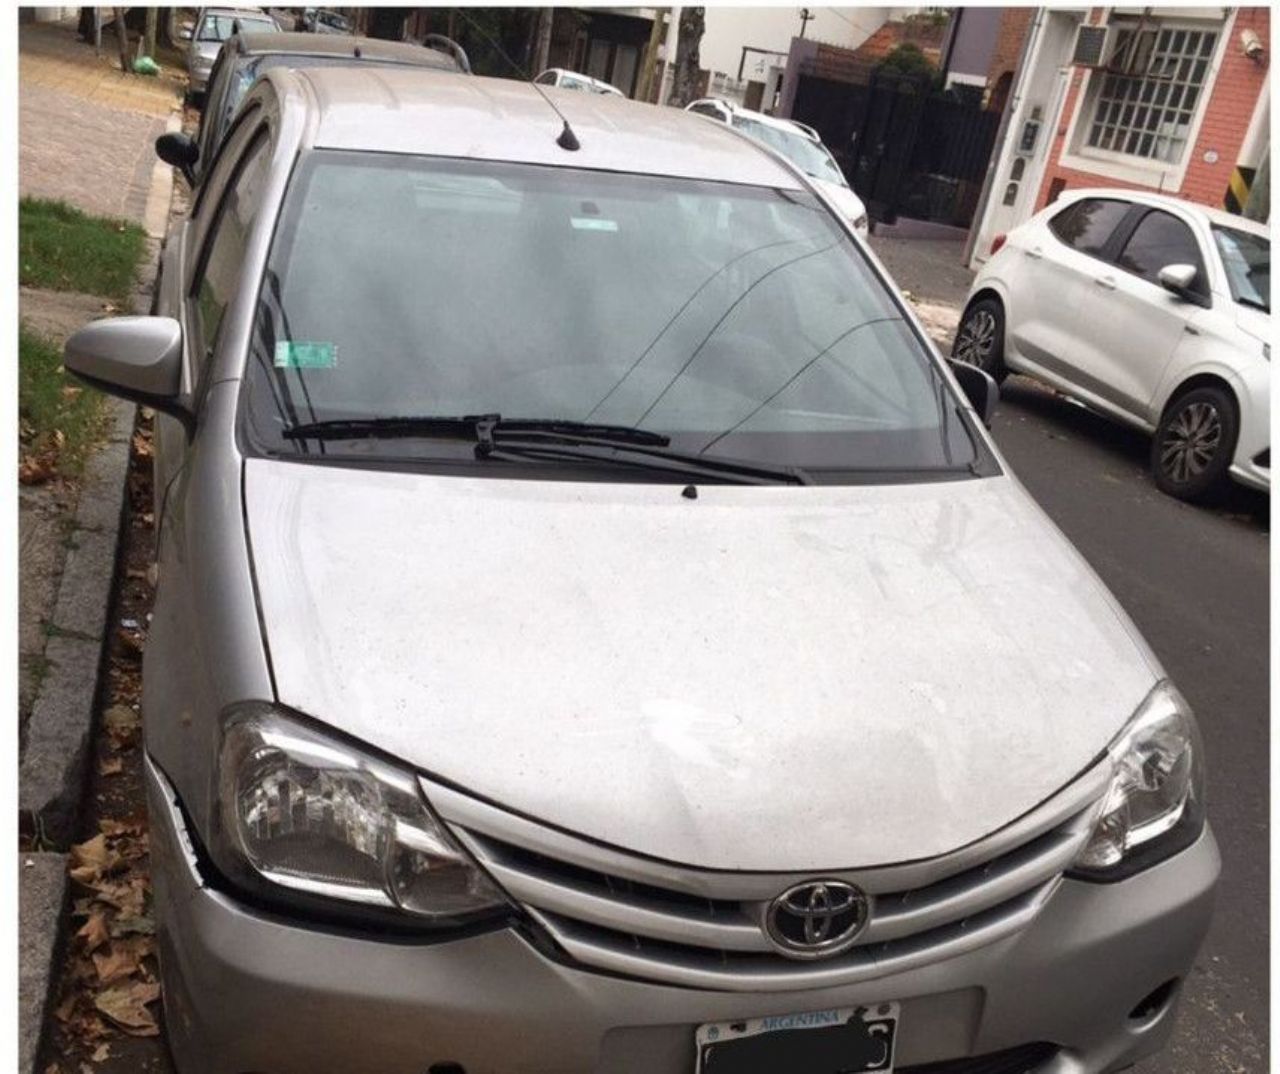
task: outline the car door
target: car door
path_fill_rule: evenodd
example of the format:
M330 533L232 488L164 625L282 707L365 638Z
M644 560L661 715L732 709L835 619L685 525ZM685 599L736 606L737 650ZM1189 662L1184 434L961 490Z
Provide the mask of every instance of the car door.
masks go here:
M238 285L249 231L260 207L270 159L268 132L254 109L233 129L213 163L182 239L193 246L181 260L189 275L184 281L181 307L172 311L182 326L184 349L183 390L192 410L198 415L208 380L210 360L219 339L224 314ZM177 420L157 413L155 429L155 476L157 501L161 504L161 540L164 536L163 509L168 490L182 470L189 444L187 432Z
M1019 366L1044 374L1051 380L1077 385L1080 318L1079 309L1098 273L1109 268L1108 256L1118 229L1129 213L1130 202L1113 198L1085 198L1069 204L1041 224L1030 227L1024 234L1011 236L1010 243L1017 250L1018 262L1005 274L1010 297L1006 332Z
M1193 326L1191 322L1200 309L1211 303L1205 258L1191 227L1174 213L1138 205L1121 230L1113 265L1097 267L1082 306L1079 330L1084 342L1077 359L1097 395L1137 420L1145 422L1153 398L1176 349ZM1169 292L1159 282L1159 270L1172 264L1191 264L1198 270L1191 294L1184 297Z

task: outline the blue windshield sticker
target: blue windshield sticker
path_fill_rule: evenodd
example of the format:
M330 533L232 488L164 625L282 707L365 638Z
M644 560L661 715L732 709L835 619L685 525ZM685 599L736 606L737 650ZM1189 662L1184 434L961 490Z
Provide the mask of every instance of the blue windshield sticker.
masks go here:
M284 369L331 369L336 367L336 345L330 342L278 341L275 346L274 355L274 367Z
M593 217L571 217L572 228L579 230L618 232L618 225L616 221Z

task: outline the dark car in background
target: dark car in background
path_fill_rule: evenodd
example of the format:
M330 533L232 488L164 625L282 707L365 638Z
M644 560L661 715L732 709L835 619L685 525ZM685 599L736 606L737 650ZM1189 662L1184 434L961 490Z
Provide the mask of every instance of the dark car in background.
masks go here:
M198 183L203 176L248 89L261 74L275 67L297 68L356 64L377 67L416 67L465 73L469 70L465 56L459 49L453 54L421 45L370 38L299 32L281 33L238 33L228 39L213 69L196 139L197 154L192 164L194 179Z

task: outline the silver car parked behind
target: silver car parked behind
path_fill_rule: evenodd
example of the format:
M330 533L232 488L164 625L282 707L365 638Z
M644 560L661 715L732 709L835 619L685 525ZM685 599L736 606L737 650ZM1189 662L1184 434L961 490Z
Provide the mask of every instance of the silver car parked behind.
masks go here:
M159 579L142 697L154 883L167 1032L181 1074L694 1074L755 1070L1097 1073L1121 1068L1161 1047L1209 919L1220 859L1204 813L1202 751L1194 717L1120 608L1010 473L983 426L995 389L983 372L944 363L883 271L803 173L744 135L677 110L563 93L555 113L531 85L418 70L276 69L257 80L163 259L158 316L97 322L68 341L66 365L89 382L154 407Z
M201 96L205 92L212 69L224 42L238 29L253 33L278 32L279 27L269 15L259 8L210 7L200 9L190 31L187 49L188 96ZM183 36L189 33L184 27Z

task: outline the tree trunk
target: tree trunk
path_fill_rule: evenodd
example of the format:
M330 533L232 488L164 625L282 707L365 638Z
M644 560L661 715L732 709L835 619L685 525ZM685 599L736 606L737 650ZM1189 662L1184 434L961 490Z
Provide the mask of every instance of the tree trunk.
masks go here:
M125 21L125 9L121 7L113 8L116 31L119 47L121 70L127 74L130 69L128 57L128 36Z
M156 54L158 22L158 9L154 7L148 7L146 13L145 43L143 47L143 54L154 59Z
M699 47L705 28L705 7L682 7L679 22L679 35L676 53L673 90L669 103L674 106L683 108L699 96L701 73Z
M539 11L533 61L531 65L530 74L535 77L548 67L555 9L550 7L541 7Z
M668 9L656 8L649 41L644 56L636 98L647 103L657 100L654 91L654 75L658 60L658 51L665 32L665 17Z

